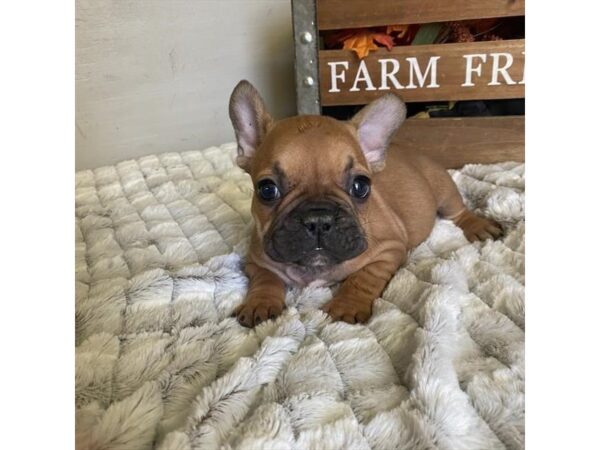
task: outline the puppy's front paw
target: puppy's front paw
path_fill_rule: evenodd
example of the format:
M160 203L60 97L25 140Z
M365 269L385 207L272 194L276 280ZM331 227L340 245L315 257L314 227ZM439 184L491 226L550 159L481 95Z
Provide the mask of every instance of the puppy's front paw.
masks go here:
M280 316L284 308L284 301L261 298L247 298L244 303L237 307L233 314L241 325L251 328L267 320Z
M350 324L361 323L366 323L372 315L372 302L358 301L354 301L339 297L335 297L328 303L321 308L325 312L335 321L341 320Z
M467 239L471 242L478 240L495 239L499 237L502 233L502 227L496 222L487 218L479 216L469 211L467 211L454 221L463 231Z

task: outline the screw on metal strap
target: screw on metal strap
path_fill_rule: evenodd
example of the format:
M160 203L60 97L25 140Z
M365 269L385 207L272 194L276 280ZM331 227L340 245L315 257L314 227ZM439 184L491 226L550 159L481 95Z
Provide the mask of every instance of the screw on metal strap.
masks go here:
M295 46L295 72L297 108L297 112L301 115L321 113L320 102L318 60L318 32L316 26L316 0L292 0L292 12Z
M313 41L313 37L311 33L307 31L306 31L302 33L300 38L303 43L307 44L312 42Z

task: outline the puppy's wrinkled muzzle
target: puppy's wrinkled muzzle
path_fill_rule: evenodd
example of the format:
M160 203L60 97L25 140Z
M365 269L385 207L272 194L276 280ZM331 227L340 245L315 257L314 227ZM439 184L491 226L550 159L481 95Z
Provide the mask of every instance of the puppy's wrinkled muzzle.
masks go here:
M272 232L267 235L265 241L265 251L275 261L310 267L332 266L357 256L365 250L367 245L361 228L353 214L337 203L329 201L307 201L302 203L274 224Z

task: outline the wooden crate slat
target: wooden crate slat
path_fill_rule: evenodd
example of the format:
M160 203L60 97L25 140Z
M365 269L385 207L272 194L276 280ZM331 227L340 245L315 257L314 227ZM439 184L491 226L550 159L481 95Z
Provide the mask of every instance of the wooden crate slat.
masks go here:
M380 59L397 59L401 65L396 77L404 89L395 89L391 81L387 81L388 86L408 102L486 99L524 98L525 91L524 80L524 60L525 40L507 40L436 45L404 46L394 47L391 51L381 48L371 53L364 60L375 90L365 90L369 86L363 81L356 85L359 90L354 92L350 91L354 84L360 61L353 52L345 50L324 50L319 52L319 72L321 104L325 106L365 104L391 90L381 90L381 66ZM423 87L419 86L413 67L413 89L405 88L409 86L411 67L406 58L416 57L422 74L424 75L430 59L439 55L437 62L436 80L438 87L426 87L433 84L431 78L427 78ZM506 71L515 84L509 85L501 74L497 76L498 85L490 85L494 63L493 54L509 53L513 59L512 65ZM473 67L481 64L481 77L473 72L472 79L474 86L461 86L465 81L467 59L464 55L483 54L487 55L484 63L480 57L472 57ZM336 80L338 92L332 92L332 69L337 75L345 71L345 80ZM504 56L497 56L498 67L502 68L508 59ZM328 63L343 63L348 62L348 70L339 64L333 67Z
M502 161L516 161L523 162L525 158L525 116L499 116L494 117L415 119L408 119L393 138L393 142L398 144L401 148L420 152L429 156L448 168L457 168L469 163L476 163L487 164Z
M317 0L318 29L325 30L397 24L414 24L485 18L520 16L525 15L525 0L448 0L444 1L434 0Z

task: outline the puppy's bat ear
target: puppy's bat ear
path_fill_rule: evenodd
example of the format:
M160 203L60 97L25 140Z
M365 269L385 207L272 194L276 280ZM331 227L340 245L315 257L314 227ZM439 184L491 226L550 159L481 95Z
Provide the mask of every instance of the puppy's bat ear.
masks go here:
M257 91L252 84L245 80L241 80L234 89L231 95L229 105L229 114L235 133L238 145L238 151L237 164L247 172L250 167L250 163L266 134L268 127L272 124L272 119L266 110L265 104Z
M388 93L369 104L359 111L349 122L357 129L360 146L371 169L376 172L384 168L385 162L385 153L393 135L402 124L406 117L406 107L403 101L397 96L391 93Z

